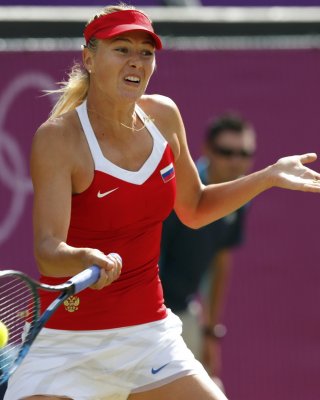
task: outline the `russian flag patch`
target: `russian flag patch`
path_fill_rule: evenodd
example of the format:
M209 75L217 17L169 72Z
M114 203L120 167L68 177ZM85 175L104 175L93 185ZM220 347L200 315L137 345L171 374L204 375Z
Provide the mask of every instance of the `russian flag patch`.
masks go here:
M175 177L175 173L173 165L173 163L170 163L168 166L160 170L160 173L162 178L164 182L165 183L169 181L173 178Z

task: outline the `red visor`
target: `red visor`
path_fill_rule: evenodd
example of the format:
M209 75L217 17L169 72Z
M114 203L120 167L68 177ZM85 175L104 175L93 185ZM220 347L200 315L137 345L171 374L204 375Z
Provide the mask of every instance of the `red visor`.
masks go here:
M124 10L110 13L97 18L87 25L84 31L84 36L87 44L92 37L99 39L108 39L122 34L126 32L138 30L148 32L153 39L154 40L156 49L162 49L162 44L160 38L155 34L151 23L147 16L141 12L136 10Z

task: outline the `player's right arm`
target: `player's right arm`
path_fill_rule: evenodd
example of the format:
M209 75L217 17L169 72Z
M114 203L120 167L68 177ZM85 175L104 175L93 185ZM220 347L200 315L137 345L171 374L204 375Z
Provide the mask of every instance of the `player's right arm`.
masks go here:
M120 266L118 261L96 249L70 247L66 242L71 212L71 200L74 178L78 172L79 163L77 159L79 156L76 138L77 134L72 125L63 116L42 125L35 134L32 145L31 156L31 174L34 190L33 222L34 228L34 250L39 269L42 274L50 276L70 276L75 274L90 265L97 264L103 269L97 288L104 286L107 282L107 277L103 270L110 270L109 283L120 275ZM93 168L88 173L93 175Z

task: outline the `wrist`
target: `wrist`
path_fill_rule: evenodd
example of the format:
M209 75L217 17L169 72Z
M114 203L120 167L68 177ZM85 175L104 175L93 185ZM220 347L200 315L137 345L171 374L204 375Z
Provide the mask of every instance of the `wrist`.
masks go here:
M212 326L206 325L202 327L202 332L203 336L216 340L220 340L225 337L225 336L227 332L226 326L220 323L219 323Z
M276 169L276 165L274 164L266 167L261 171L260 172L265 175L263 176L265 177L264 179L265 189L263 190L267 190L273 187L277 186L276 178L274 172L275 167Z

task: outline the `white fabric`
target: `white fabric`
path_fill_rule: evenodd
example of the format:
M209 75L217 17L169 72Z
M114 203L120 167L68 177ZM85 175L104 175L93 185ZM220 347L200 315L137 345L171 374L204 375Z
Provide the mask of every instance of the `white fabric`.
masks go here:
M86 100L76 109L84 132L92 155L95 166L95 169L136 185L142 185L153 173L160 161L166 148L167 142L150 118L136 105L136 112L141 120L145 125L153 139L153 146L151 154L146 161L138 171L132 171L126 170L114 164L104 157L90 122L87 111L87 102Z
M64 331L49 329L43 329L30 350L29 354L10 380L4 400L18 400L24 397L37 394L63 396L67 396L74 400L99 400L107 398L111 400L125 400L131 392L140 392L161 386L179 377L198 373L207 374L201 365L187 348L181 336L181 322L179 318L169 311L168 317L163 320L135 326L101 331Z
M188 348L190 349L197 360L201 359L202 342L203 336L201 330L201 324L196 314L188 308L182 312L178 312L177 315L182 322L183 326L182 336Z

